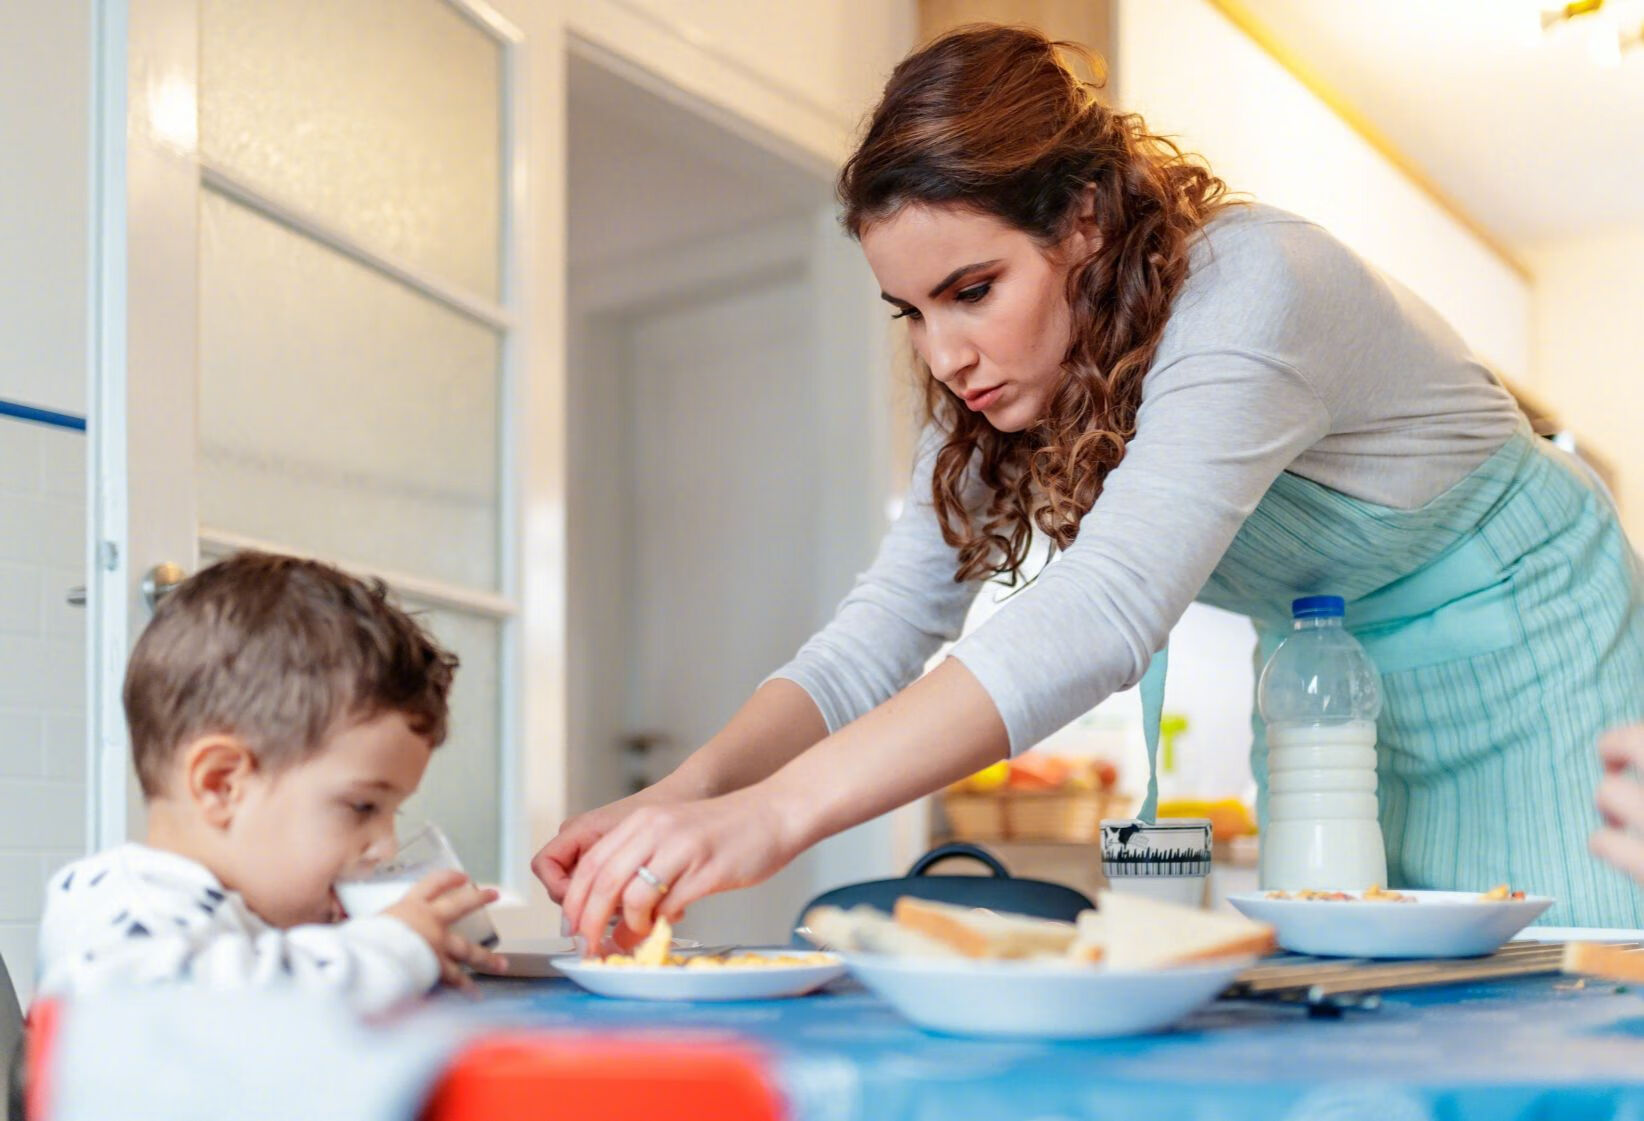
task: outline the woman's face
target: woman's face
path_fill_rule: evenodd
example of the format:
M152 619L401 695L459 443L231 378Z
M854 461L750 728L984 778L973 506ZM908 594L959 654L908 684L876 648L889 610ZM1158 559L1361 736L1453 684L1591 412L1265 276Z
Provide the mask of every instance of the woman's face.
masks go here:
M861 245L886 299L908 323L912 344L933 375L969 409L982 413L993 427L1004 432L1022 431L1044 416L1058 386L1069 341L1071 319L1065 288L1069 268L1091 251L1090 235L1081 224L1049 252L1030 236L993 217L960 207L909 205L862 230Z

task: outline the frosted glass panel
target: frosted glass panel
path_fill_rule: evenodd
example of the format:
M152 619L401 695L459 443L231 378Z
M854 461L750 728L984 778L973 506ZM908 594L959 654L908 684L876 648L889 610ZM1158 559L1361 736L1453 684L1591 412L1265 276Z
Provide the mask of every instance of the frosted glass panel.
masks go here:
M208 526L373 566L489 590L498 587L499 339L495 332L207 189L201 203L200 520Z
M433 820L447 833L470 875L477 880L496 883L500 874L500 731L499 726L501 625L494 620L438 610L417 611L427 628L460 657L451 700L451 718L448 739L434 753L418 793L406 803L402 813L407 821Z
M202 154L265 192L315 214L376 249L395 254L447 281L495 299L499 286L502 56L500 45L442 0L205 0L201 3L199 119Z

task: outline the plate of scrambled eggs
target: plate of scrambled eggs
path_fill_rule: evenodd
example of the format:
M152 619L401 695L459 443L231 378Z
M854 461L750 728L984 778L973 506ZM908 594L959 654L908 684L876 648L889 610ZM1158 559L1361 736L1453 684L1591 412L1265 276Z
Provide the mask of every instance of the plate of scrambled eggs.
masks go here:
M594 994L615 998L660 1001L728 1001L773 999L805 995L842 976L846 969L839 954L780 949L739 951L722 955L682 955L673 951L670 923L659 918L651 933L632 955L615 954L600 958L563 957L554 961L559 973Z

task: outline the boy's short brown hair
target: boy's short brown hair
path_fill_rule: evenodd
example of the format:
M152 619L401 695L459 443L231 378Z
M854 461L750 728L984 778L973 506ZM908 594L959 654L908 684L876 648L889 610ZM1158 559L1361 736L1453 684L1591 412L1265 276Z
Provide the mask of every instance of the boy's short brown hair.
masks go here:
M311 757L340 722L364 721L386 712L404 713L414 731L437 747L446 736L449 691L458 658L438 644L413 618L389 602L382 581L368 583L321 562L257 552L242 552L204 569L166 596L138 641L128 664L123 693L135 764L145 797L154 798L166 789L168 768L180 746L201 735L227 732L246 740L262 763L277 771Z

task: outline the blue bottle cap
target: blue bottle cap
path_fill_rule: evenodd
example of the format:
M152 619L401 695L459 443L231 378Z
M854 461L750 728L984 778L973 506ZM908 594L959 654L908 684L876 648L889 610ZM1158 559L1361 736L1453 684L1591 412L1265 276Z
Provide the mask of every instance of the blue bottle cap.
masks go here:
M1345 614L1345 602L1342 597L1330 595L1314 595L1295 599L1292 603L1293 619L1318 618L1342 618Z

